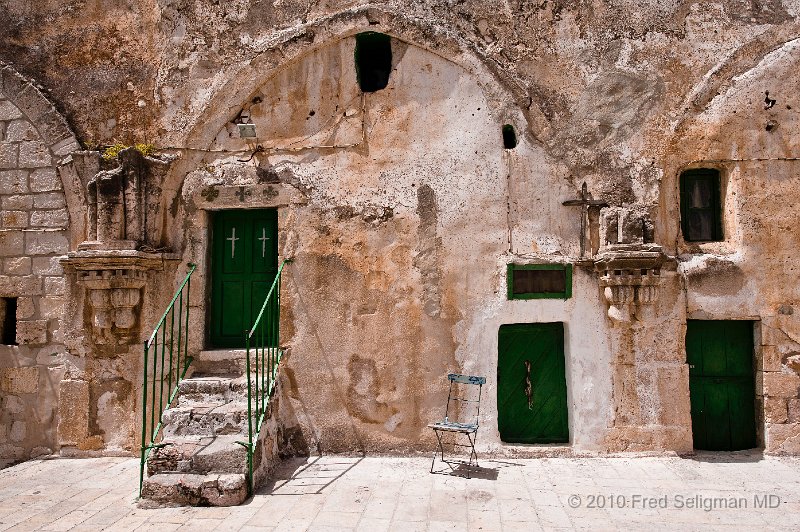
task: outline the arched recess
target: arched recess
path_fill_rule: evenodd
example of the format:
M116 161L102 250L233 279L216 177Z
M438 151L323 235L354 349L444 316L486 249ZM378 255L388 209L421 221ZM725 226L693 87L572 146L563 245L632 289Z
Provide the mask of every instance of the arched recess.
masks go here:
M458 65L475 77L485 94L499 125L509 120L526 125L525 134L535 143L546 138L549 133L549 124L543 112L531 101L523 85L500 68L495 61L476 45L449 29L377 7L359 7L315 20L282 34L275 43L254 58L228 74L226 83L219 87L209 99L210 103L187 128L188 133L183 137L183 145L189 149L172 167L164 183L161 212L168 212L186 174L197 167L218 131L238 114L244 101L248 101L256 89L286 66L329 44L364 31L377 31L424 49Z
M81 148L72 130L63 116L35 85L33 81L26 78L9 65L0 60L0 93L20 110L34 127L42 140L47 145L54 165L58 170L61 180L69 213L71 241L73 245L84 237L85 213L85 195L83 185L75 171L65 171L65 165L70 162L69 156Z
M778 54L796 44L800 38L800 26L793 20L770 28L752 38L726 57L706 73L698 84L688 92L681 112L672 123L671 134L666 140L666 154L663 179L660 186L659 217L663 222L659 226L658 241L667 242L672 251L677 252L679 238L678 173L687 168L707 165L711 161L711 166L720 167L719 154L712 154L708 151L712 144L708 141L715 136L704 129L696 126L711 112L715 102L723 101L727 94L736 88L736 80L764 66L765 59L774 53ZM768 87L759 88L762 101ZM715 128L719 127L724 119L720 118Z

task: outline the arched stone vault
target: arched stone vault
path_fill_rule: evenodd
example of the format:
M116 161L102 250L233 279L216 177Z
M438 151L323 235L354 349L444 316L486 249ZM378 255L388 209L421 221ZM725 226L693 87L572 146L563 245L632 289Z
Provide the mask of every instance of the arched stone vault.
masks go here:
M203 150L207 149L220 129L235 117L256 89L286 66L329 44L364 31L379 31L415 46L420 47L458 65L474 76L485 93L491 109L499 124L507 119L521 125L520 130L536 145L549 136L548 121L520 83L505 72L474 43L468 41L449 29L398 13L375 7L359 7L313 21L283 33L262 52L228 75L228 80L211 94L207 105L188 128L181 147L188 149L172 167L163 187L162 212L167 212L179 190L186 174L195 169L205 156Z

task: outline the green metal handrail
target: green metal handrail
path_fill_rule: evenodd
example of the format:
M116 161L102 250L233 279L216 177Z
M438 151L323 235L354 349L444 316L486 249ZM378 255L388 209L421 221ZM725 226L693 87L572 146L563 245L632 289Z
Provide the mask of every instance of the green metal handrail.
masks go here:
M196 264L188 263L189 271L178 288L164 313L149 338L144 343L142 410L142 429L139 484L139 495L141 496L146 461L152 449L164 446L157 442L162 428L162 413L170 406L177 396L179 383L184 376L192 360L188 355L189 305L190 277L196 268ZM152 380L148 382L148 365L151 352L152 354ZM178 303L177 320L177 339L176 336L176 302ZM164 395L165 383L167 391L166 399ZM183 360L180 359L183 350Z
M247 456L249 476L249 488L251 495L254 489L253 466L253 457L260 430L266 415L269 401L275 385L278 365L283 354L279 346L280 318L280 292L282 272L286 264L291 263L291 259L284 259L280 266L253 326L245 332L246 350L246 370L248 385L248 442L238 442L247 449Z

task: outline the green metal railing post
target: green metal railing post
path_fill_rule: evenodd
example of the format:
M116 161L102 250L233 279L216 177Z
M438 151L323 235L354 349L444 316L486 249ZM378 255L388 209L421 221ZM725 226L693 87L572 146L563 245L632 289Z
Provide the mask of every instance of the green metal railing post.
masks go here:
M285 265L291 263L291 259L284 259L280 266L252 327L246 333L246 366L248 389L248 442L239 442L248 450L247 462L249 474L249 490L252 495L254 489L253 466L253 457L259 433L269 406L269 400L275 386L275 378L282 354L279 345L280 298L281 276ZM254 352L255 364L255 376L252 372L253 367L250 360L252 348Z
M197 265L189 263L189 270L148 339L143 342L142 425L139 484L139 496L142 492L145 466L152 449L164 446L157 442L162 428L162 418L164 410L170 406L177 396L179 384L185 375L192 359L188 356L189 310L190 279ZM175 305L178 301L178 344L175 350ZM168 315L170 319L169 328L169 345L167 345L167 321ZM149 358L152 352L152 377L148 373L150 367ZM165 379L167 386L167 398L164 402L164 391ZM159 394L156 393L156 380L159 380ZM180 353L182 346L184 353L182 366ZM161 348L159 352L159 331L161 335ZM182 331L182 323L185 323L185 332ZM170 356L167 362L167 348ZM175 377L175 382L173 387L173 373ZM148 398L150 407L148 416ZM158 409L156 412L156 402L158 402ZM147 381L152 378L152 382Z

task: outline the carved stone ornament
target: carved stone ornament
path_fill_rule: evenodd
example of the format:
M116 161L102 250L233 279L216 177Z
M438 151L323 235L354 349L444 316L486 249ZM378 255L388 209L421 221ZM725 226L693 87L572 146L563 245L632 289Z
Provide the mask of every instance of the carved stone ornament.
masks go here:
M660 247L654 244L622 244L605 247L595 258L594 267L599 274L599 282L609 306L608 317L615 321L630 321L640 306L654 304L658 300L661 268L668 259Z
M142 289L146 286L148 271L163 270L166 257L161 254L146 253L132 250L117 250L113 251L82 251L70 253L61 262L67 272L74 273L78 284L86 289L86 304L90 312L90 323L93 341L97 344L127 344L139 342L139 324L138 318L142 297Z
M143 156L137 149L129 148L119 152L117 166L109 170L99 171L87 181L87 240L79 244L77 252L71 252L61 262L67 272L74 274L77 284L85 289L85 327L91 331L94 344L111 346L138 342L143 291L148 281L148 271L164 270L164 263L173 258L170 254L149 252L159 249L157 208L160 195L160 185L171 162Z

